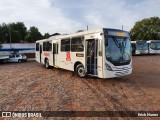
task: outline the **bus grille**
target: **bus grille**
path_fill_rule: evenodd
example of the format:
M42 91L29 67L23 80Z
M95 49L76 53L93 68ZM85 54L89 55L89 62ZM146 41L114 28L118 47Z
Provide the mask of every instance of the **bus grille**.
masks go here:
M118 68L115 70L113 71L117 72L114 74L118 77L124 76L128 74L129 74L129 70L132 68L124 67L122 68Z

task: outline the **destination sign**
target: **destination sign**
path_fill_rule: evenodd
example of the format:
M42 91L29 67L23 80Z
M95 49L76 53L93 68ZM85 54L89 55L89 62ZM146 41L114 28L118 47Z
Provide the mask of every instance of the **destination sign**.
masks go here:
M129 37L129 34L127 32L119 31L108 31L108 35L121 37Z

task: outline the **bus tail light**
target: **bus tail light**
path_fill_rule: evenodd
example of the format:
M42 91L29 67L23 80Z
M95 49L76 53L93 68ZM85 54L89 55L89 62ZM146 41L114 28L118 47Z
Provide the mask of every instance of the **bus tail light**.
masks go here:
M110 71L113 71L111 67L111 66L106 63L105 62L106 69Z

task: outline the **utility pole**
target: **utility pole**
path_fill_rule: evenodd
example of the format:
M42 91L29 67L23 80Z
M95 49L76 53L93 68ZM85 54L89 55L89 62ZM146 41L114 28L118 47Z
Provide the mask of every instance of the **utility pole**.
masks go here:
M122 31L123 29L123 24L122 26Z
M11 33L10 28L9 26L9 30L10 42L10 49L11 47Z
M87 26L87 32L88 30L88 24Z

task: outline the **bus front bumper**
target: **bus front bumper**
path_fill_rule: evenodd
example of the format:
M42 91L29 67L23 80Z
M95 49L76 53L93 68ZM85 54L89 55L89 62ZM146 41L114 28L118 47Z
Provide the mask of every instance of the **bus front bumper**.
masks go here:
M103 78L109 78L120 77L128 75L132 73L132 68L130 67L131 68L127 67L121 67L123 68L119 68L115 70L110 71L106 69L103 70L104 74L103 72Z

